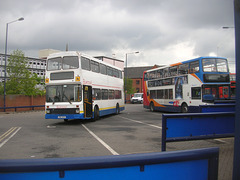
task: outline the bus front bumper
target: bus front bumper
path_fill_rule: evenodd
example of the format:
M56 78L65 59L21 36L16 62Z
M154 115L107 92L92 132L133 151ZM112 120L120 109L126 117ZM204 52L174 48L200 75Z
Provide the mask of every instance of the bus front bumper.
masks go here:
M80 114L45 114L45 119L85 119L84 116L84 114L82 113Z

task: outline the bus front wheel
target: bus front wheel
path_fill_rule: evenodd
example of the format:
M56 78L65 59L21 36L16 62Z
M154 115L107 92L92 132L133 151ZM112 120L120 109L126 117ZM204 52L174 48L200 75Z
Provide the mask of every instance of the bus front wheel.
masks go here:
M188 105L185 103L183 103L181 107L181 112L184 113L188 113Z
M152 101L150 104L150 111L153 112L154 112L154 103Z

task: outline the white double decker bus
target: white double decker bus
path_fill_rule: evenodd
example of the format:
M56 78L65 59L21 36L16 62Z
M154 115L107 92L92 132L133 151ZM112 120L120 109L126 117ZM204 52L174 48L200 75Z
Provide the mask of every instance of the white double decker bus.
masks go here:
M123 79L123 74L121 69L112 65L103 62L97 59L81 53L79 52L67 52L63 52L51 54L47 59L46 76L45 82L46 88L45 119L64 119L64 121L68 121L70 119L91 119L96 120L101 116L112 114L117 114L124 110Z

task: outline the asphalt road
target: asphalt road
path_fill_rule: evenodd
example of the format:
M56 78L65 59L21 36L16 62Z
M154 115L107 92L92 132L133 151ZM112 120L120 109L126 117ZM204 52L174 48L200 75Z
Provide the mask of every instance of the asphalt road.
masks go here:
M141 104L136 104L132 105L126 105L126 110L117 115L113 115L100 118L97 122L90 122L86 120L73 120L66 123L62 120L44 120L44 111L6 114L0 114L0 159L14 159L37 158L75 157L98 156L124 154L152 152L157 152L161 151L161 113L157 112L152 113L143 108Z
M62 120L46 120L44 117L44 111L19 113L0 114L0 159L18 159L45 158L78 157L100 156L111 155L156 152L161 152L161 138L162 112L151 112L143 107L141 104L126 104L126 110L117 115L104 116L95 122L90 122L86 120L73 120L66 123ZM219 180L232 179L233 160L234 138L224 138L222 139L215 139L167 143L167 151L204 148L211 147L220 147L219 162Z

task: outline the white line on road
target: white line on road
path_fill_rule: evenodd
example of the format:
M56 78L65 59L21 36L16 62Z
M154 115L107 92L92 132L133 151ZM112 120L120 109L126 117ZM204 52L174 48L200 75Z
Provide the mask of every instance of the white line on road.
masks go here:
M114 155L120 155L115 151L107 144L95 134L84 125L82 124L83 127L96 139L107 149Z
M8 132L6 137L6 133L3 134L2 137L3 135L5 140L1 143L0 144L0 148L12 138L21 128L22 127L14 127L16 128L11 128L11 129L6 132ZM7 136L9 135L9 131L11 135L8 137ZM3 140L2 138L1 140Z
M150 124L139 121L128 118L121 116L120 115L121 118L129 120L135 122L146 125L160 129L162 129L162 127Z
M226 143L226 141L219 139L213 139L216 141L222 143Z

